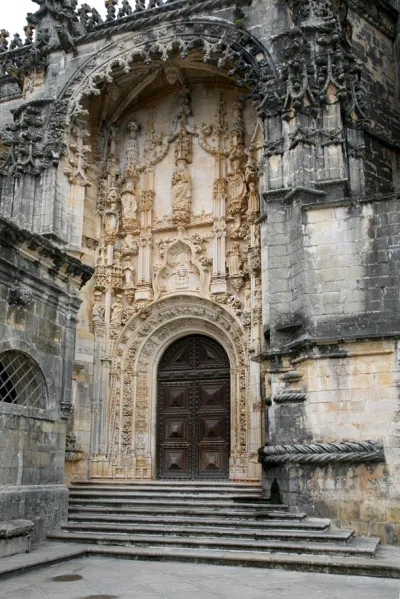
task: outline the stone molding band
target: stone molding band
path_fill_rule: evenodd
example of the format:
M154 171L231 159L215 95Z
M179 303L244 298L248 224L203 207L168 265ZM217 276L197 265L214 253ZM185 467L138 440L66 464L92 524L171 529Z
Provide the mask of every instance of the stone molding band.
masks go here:
M286 391L273 396L267 400L267 404L271 405L272 401L276 403L293 403L302 402L307 400L307 393L303 391Z
M340 442L309 444L284 445L266 446L259 449L259 462L266 465L301 464L321 464L350 462L355 463L384 462L384 451L382 442L378 441L360 441L358 442Z

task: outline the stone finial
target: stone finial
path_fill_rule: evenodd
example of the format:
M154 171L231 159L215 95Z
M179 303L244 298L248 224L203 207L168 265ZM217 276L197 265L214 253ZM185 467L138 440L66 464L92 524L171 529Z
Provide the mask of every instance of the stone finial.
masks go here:
M116 19L116 8L118 4L118 0L105 0L105 5L107 12L106 22L108 22Z
M130 16L133 12L132 8L128 0L122 0L122 5L118 12L118 18L121 18L126 16Z

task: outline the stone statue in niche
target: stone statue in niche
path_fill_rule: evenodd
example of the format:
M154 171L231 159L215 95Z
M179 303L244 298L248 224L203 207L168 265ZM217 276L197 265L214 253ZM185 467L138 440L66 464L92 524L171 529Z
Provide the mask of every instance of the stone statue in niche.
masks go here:
M187 165L192 162L192 133L186 119L190 113L190 96L188 90L184 90L180 96L180 101L177 115L179 123L179 134L178 132L175 148L175 161L176 167L173 174L172 181L172 199L173 219L176 225L181 225L190 222L191 212L192 190L192 183L189 171Z
M178 159L175 171L174 171L172 179L172 204L174 219L177 224L181 224L190 222L192 190L191 178L187 168L186 161L183 159Z
M227 174L227 208L228 216L235 221L229 228L230 237L236 239L243 238L241 230L242 224L242 216L246 215L247 205L247 185L243 165L245 156L244 139L244 124L242 116L242 112L243 106L241 101L236 101L233 105L233 114L232 127L230 131L229 157L231 166L231 170Z
M258 168L255 160L251 155L250 151L247 152L248 158L247 163L245 169L245 179L247 183L248 187L248 192L247 205L248 203L247 215L254 217L259 213L260 207L258 188Z
M244 305L243 307L245 312L250 312L251 310L251 286L250 281L247 281L245 285L244 292Z
M238 242L233 242L231 248L227 253L227 264L230 277L242 276L242 261L240 253L240 246Z
M227 185L228 197L228 212L231 217L239 217L246 212L246 194L247 190L244 175L241 168L241 162L239 158L234 158L232 161L232 170L227 175L228 187Z
M102 301L102 292L98 291L94 291L94 303L92 311L92 321L94 326L104 324L105 308L104 304Z
M117 233L117 216L115 212L111 212L107 212L104 218L104 227L106 235L110 236Z
M118 295L113 303L111 307L111 323L114 324L121 324L123 310L122 297Z
M251 215L258 214L260 209L259 195L256 182L250 180L249 184L248 203L248 210L247 212L249 216Z
M122 211L123 219L137 219L137 206L138 208L137 199L137 195L133 185L131 181L128 181L124 189L121 194Z
M122 255L137 255L139 247L138 242L135 238L131 233L128 233L123 240L121 245L121 249Z
M137 165L139 161L139 140L138 142L139 125L135 121L131 121L127 127L129 134L126 156L127 158L127 165Z
M118 214L116 209L117 207L117 200L118 196L116 192L115 196L111 196L111 208L105 212L104 217L103 223L105 236L105 240L107 244L114 244L118 230Z
M134 287L134 281L133 276L135 271L133 267L132 260L132 256L128 254L124 255L123 265L124 279L125 277L124 289L129 289L133 287Z
M124 181L123 188L121 192L122 216L122 222L125 230L131 232L137 229L138 194L136 188L140 176L135 166L128 164L124 172Z

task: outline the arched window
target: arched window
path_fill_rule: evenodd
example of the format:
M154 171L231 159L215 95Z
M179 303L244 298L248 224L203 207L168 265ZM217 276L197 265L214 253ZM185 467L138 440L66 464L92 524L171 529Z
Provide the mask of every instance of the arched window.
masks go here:
M0 353L0 402L28 407L44 409L47 407L47 388L45 380L41 370L35 361L28 355L20 351L11 350Z

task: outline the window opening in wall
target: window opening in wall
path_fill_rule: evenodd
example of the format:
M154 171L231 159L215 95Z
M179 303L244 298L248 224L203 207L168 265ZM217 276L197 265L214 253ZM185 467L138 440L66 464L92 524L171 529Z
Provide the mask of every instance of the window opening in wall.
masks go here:
M42 409L46 408L47 401L47 389L45 380L41 370L35 361L29 356L23 352L10 350L0 354L0 402Z

